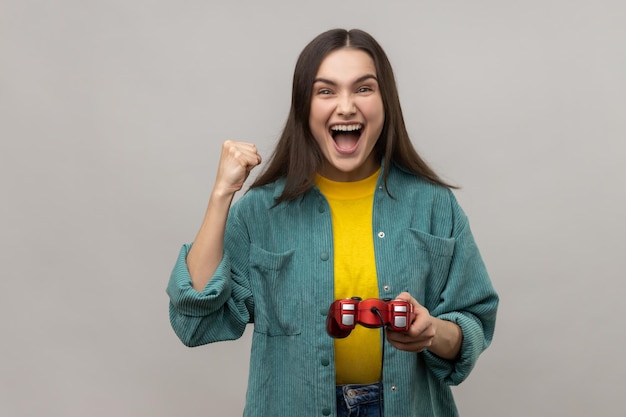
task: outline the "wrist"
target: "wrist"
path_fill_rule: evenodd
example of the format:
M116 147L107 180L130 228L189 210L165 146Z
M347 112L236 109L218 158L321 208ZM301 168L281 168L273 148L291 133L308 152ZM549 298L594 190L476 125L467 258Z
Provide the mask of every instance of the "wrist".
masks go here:
M432 345L427 349L436 355L444 359L453 360L457 358L460 352L463 338L462 330L459 325L450 321L438 319L433 317L434 324L436 330Z
M210 201L215 202L223 202L230 203L234 196L236 192L230 189L215 186L211 193L210 197Z

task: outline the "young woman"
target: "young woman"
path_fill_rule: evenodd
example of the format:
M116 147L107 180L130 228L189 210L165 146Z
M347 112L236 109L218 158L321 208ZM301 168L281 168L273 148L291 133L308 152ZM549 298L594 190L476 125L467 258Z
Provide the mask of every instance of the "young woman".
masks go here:
M183 343L192 346L239 338L249 322L254 328L245 416L300 416L359 415L414 416L458 416L449 386L464 381L493 336L498 300L472 236L467 219L449 188L415 152L405 127L392 69L381 46L364 31L331 30L316 37L301 53L294 72L291 109L283 133L268 163L246 194L233 205L232 198L261 159L254 144L225 141L205 218L193 243L182 248L168 286L171 324ZM354 297L404 300L412 304L416 316L406 332L356 326L348 337L336 340L328 335L326 325L328 310L334 300Z

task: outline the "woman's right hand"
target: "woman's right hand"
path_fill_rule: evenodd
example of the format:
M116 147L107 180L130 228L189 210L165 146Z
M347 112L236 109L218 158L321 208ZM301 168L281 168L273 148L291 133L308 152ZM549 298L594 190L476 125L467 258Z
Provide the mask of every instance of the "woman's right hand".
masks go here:
M252 169L259 165L263 159L258 153L255 144L228 140L223 143L214 190L222 195L227 194L233 194L241 190Z

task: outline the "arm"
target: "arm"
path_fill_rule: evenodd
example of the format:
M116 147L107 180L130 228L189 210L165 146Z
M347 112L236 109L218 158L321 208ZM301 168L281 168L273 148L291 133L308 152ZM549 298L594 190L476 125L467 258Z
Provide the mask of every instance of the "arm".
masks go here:
M202 291L215 272L223 256L225 227L229 209L235 193L240 190L252 169L261 163L261 159L254 144L240 142L226 141L223 145L215 183L201 227L187 256L187 265L192 281L193 288L198 292Z
M443 359L453 360L458 356L461 349L463 338L462 330L457 324L446 320L442 320L431 316L426 308L422 306L409 293L405 292L400 294L397 298L409 302L413 305L416 315L415 319L407 332L399 332L391 331L387 332L387 338L392 345L398 349L413 352L420 352L426 349Z
M425 362L432 373L445 384L458 385L469 375L480 355L489 345L493 337L498 301L498 297L493 287L471 232L467 218L450 192L450 212L445 207L438 207L437 212L443 215L450 213L450 220L445 219L433 224L432 234L453 242L452 251L448 254L433 254L433 264L445 265L445 276L437 276L444 284L437 288L437 293L428 293L425 299L428 310L412 300L410 295L405 294L405 300L412 302L415 308L416 318L409 331L403 334L387 332L387 338L399 349L413 351L421 351ZM452 225L448 230L447 224Z
M229 215L233 195L241 188L251 169L261 161L254 145L227 141L223 146L216 180L204 220L193 245L183 245L169 280L167 290L170 300L169 309L170 321L174 331L186 346L197 346L221 340L232 340L240 337L251 318L251 293L246 281L246 271L233 272L232 258L224 250L225 239L237 246L242 245L241 250L235 250L234 254L245 254L247 238L243 234L236 215ZM232 224L227 227L227 222Z

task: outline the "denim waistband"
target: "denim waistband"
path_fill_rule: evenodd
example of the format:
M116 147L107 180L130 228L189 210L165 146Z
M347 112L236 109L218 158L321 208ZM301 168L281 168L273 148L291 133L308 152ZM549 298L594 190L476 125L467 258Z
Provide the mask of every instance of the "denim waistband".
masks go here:
M381 392L381 385L379 382L374 384L367 384L365 385L357 384L339 385L336 387L337 399L343 398L348 408L352 408L363 405L379 401L379 392Z

